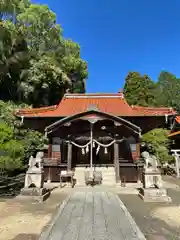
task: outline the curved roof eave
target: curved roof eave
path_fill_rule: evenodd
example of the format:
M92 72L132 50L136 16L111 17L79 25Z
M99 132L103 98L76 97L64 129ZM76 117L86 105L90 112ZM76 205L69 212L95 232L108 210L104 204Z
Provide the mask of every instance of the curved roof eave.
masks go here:
M51 131L58 126L64 125L65 123L70 122L74 120L90 114L95 114L100 116L104 116L105 117L121 123L127 127L132 129L138 134L142 133L141 132L141 128L134 124L120 117L115 116L108 113L97 111L99 110L91 110L84 112L69 116L59 120L54 123L50 125L45 128L45 132L47 132L47 133Z

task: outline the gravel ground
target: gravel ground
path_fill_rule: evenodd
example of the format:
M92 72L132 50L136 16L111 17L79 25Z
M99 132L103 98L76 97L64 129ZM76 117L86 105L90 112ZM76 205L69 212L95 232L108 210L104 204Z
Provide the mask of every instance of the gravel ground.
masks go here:
M173 189L169 189L168 194L172 199L172 203L168 204L169 203L146 203L142 200L136 195L126 195L120 194L120 198L126 206L128 210L147 239L148 240L180 240L180 190Z
M42 231L48 224L52 217L56 212L57 207L59 206L68 195L70 189L54 189L51 194L50 198L46 201L42 203L33 203L30 201L19 200L15 198L10 199L0 198L0 240L35 240L39 239L39 237Z
M168 182L174 184L178 185L180 188L180 179L178 179L175 177L170 176L166 175L162 176L162 178L163 180Z

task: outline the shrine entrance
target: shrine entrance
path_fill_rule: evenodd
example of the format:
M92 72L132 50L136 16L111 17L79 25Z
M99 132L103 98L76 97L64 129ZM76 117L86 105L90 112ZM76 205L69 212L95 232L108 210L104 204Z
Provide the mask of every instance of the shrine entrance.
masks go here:
M93 165L94 167L109 166L114 166L114 144L106 148L102 147L98 147L100 146L98 144L94 142L92 151ZM72 168L78 167L90 167L90 160L91 154L90 156L90 151L89 147L87 147L83 149L74 145L73 144L72 151Z
M122 160L121 157L127 157L130 159L124 159L127 166L130 162L134 165L132 162L139 150L135 145L139 144L140 128L125 119L94 110L89 110L89 111L62 119L54 123L46 128L46 132L51 139L55 138L59 138L62 143L61 151L64 152L64 146L66 146L67 152L62 160L62 155L60 151L60 158L59 165L61 168L61 162L67 163L67 171L72 171L77 172L77 169L81 170L87 168L90 173L91 179L96 169L100 172L100 167L104 171L112 171L107 174L107 181L109 181L109 176L111 173L113 181L120 182L120 166ZM129 141L131 137L134 141ZM79 175L83 175L82 171ZM118 148L121 146L122 149Z

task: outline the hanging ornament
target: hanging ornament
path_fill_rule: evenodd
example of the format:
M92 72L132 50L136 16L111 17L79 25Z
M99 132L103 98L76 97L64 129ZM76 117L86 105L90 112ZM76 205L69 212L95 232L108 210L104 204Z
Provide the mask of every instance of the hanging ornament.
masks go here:
M90 152L89 151L89 146L87 145L86 149L86 153Z
M83 147L82 150L82 154L85 155L85 151Z
M107 148L105 148L104 153L107 154L108 153Z
M96 150L96 155L97 155L100 149L100 145L99 144Z
M93 148L95 148L95 142L93 140Z

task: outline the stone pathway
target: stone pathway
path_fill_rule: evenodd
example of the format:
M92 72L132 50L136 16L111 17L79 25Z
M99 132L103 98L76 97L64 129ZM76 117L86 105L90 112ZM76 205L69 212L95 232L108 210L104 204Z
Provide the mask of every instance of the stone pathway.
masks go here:
M47 231L42 234L40 240L118 240L145 240L144 236L138 227L122 202L115 193L103 191L75 191L70 197L67 202L62 205L59 209L57 215L54 219L51 225Z

